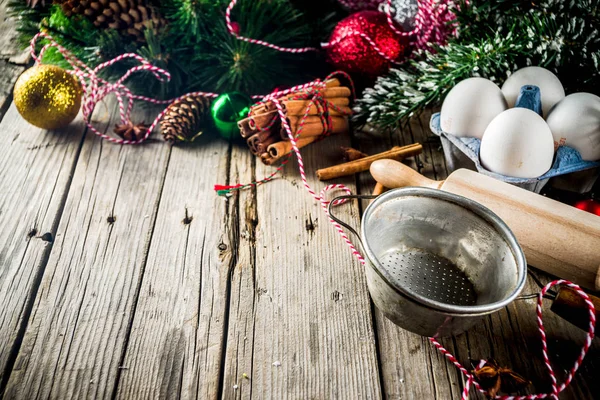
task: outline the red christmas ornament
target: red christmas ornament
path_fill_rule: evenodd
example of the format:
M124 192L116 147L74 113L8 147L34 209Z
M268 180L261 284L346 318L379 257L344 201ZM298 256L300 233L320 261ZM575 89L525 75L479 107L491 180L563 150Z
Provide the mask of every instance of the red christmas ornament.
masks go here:
M584 211L586 211L594 214L600 216L600 203L592 199L588 199L586 200L582 200L575 203L574 206L575 207Z
M398 35L389 27L386 14L375 11L362 11L351 15L338 23L332 34L329 42L331 45L327 47L329 61L335 68L351 74L358 74L373 78L387 72L390 67L391 63L388 59L398 61L407 51L409 44L409 39ZM382 56L367 39L360 35L365 34L386 57ZM397 29L403 30L398 26Z

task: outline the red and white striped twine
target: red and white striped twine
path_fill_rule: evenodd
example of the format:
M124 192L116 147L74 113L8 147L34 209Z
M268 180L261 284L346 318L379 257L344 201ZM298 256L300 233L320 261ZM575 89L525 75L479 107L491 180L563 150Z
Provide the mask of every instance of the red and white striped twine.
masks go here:
M288 48L274 45L265 41L245 37L238 34L232 23L231 18L231 13L236 4L238 0L232 0L226 10L225 17L229 33L234 36L238 39L250 43L260 45L283 52L296 53L303 53L313 51L317 51L320 49L314 47L294 48Z
M591 345L595 332L596 319L594 306L589 297L579 286L566 280L559 279L548 283L541 291L538 295L537 307L536 308L538 327L540 333L542 344L542 355L552 383L552 391L549 393L532 394L519 396L511 396L505 395L499 396L495 396L494 399L503 400L527 400L548 398L557 399L559 394L570 384L576 372L581 364ZM578 357L563 383L558 385L555 373L549 358L547 348L547 339L543 321L543 314L542 307L543 297L550 288L557 285L562 285L567 286L575 290L584 300L589 312L589 325L585 341ZM468 399L470 385L475 386L481 393L488 394L481 387L472 374L446 349L434 338L429 338L432 344L452 363L459 369L466 379L466 383L462 395L462 399ZM483 366L483 361L475 368L478 369Z
M358 4L352 4L343 0L337 0L343 5L350 9L372 8L383 1L387 2L385 10L389 27L400 37L411 37L411 42L414 47L420 49L430 48L432 44L443 45L449 36L454 35L457 27L450 23L455 17L449 6L452 0L418 0L418 9L415 19L414 28L408 32L404 32L398 29L393 19L392 11L392 0L369 0ZM238 39L246 42L267 47L281 52L302 53L321 50L319 48L313 47L293 48L283 47L261 40L242 36L234 26L231 17L231 12L239 0L231 0L226 10L225 18L229 33ZM321 44L322 49L332 47L346 39L355 36L360 36L382 57L392 63L397 64L398 60L393 59L387 55L379 48L371 37L361 32L351 32L333 41Z
M41 63L44 53L51 47L55 47L70 65L73 69L67 72L72 74L80 81L83 90L82 111L86 125L95 134L104 139L114 143L123 144L139 144L145 141L162 118L166 112L166 108L162 110L150 125L143 137L135 141L121 139L101 132L91 124L91 116L97 104L110 94L115 94L118 103L121 124L131 124L130 118L134 103L137 100L159 105L166 105L189 96L199 95L215 99L219 94L206 92L191 92L173 99L161 100L133 94L123 83L132 75L141 71L150 71L156 79L162 82L168 82L171 77L170 73L164 69L154 66L146 59L134 53L126 53L99 65L93 69L89 67L68 50L59 44L46 32L42 31L32 38L30 46L32 56L37 63ZM432 16L438 17L445 8L438 5L434 7L434 0L421 0L416 18L415 28L410 32L400 32L394 25L390 12L391 0L387 0L388 4L387 10L389 26L401 36L408 36L417 35L416 45L426 39L418 32L427 32L427 38L434 29L433 22L426 19ZM237 38L247 42L268 47L282 52L301 53L320 49L310 47L294 49L277 46L263 41L244 37L235 32L231 19L231 12L238 0L232 0L226 11L226 21L229 32ZM127 59L132 59L137 61L141 64L131 68L119 79L113 83L106 81L98 76L104 69ZM363 33L353 33L322 46L330 47L353 35L360 35L379 54L390 62L395 62L380 50L372 39ZM285 91L278 92L277 97L291 92L316 85L316 81L304 85L300 85ZM41 37L49 42L44 45L39 54L36 54L36 43ZM261 99L267 96L255 95L253 99ZM428 28L424 30L425 21L429 22ZM443 37L438 35L437 40Z
M355 10L374 9L380 4L382 0L366 0L360 1L350 2L346 0L338 0L338 2L348 9L351 10Z
M213 98L219 96L215 93L197 92L192 92L176 98L167 100L160 100L134 94L123 84L129 77L138 71L150 71L157 80L164 82L170 81L171 76L168 71L153 65L147 60L135 53L127 53L103 63L92 69L76 57L68 50L59 44L47 33L42 31L33 37L30 43L30 50L33 58L37 63L41 63L44 53L51 47L55 47L70 65L74 69L66 71L72 74L80 81L83 90L82 111L86 125L93 133L110 142L121 144L140 144L146 140L164 115L166 108L153 121L142 138L136 141L127 140L116 138L99 131L91 122L91 116L97 104L110 94L114 94L118 101L121 124L131 124L130 118L135 99L155 104L168 104L188 96L200 95ZM97 76L101 71L125 59L134 59L142 64L131 68L119 79L113 83L107 81ZM41 37L49 42L44 45L39 54L36 54L36 43Z

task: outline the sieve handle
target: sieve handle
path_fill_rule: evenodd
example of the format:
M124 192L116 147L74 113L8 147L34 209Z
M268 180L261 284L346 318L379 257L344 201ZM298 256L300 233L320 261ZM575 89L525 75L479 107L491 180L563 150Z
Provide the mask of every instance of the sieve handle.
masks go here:
M374 199L379 196L373 195L342 195L344 196L339 196L333 199L328 205L327 210L330 218L342 226L355 235L358 239L364 250L364 246L361 237L355 229L345 222L341 220L333 214L333 210L332 206L337 203L344 200L353 199L367 200Z

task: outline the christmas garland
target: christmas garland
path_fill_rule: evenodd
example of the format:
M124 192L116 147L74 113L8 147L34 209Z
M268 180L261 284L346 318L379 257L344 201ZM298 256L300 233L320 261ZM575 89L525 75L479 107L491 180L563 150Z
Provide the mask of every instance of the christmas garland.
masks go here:
M435 46L433 51L424 50L418 51L413 59L379 78L374 86L366 90L355 108L357 121L384 127L393 127L427 107L438 105L452 87L460 81L473 76L482 76L500 84L515 70L530 65L543 66L557 74L568 92L582 91L600 93L600 6L600 0L544 0L533 2L509 0L461 0L452 8L457 20L457 35L444 46Z
M136 53L154 65L169 71L172 78L168 85L160 82L147 83L143 75L130 83L132 90L139 94L155 97L167 98L198 90L221 93L231 91L250 93L268 93L277 87L290 86L325 75L328 70L323 54L314 52L301 55L278 52L240 40L230 34L224 16L229 0L97 0L85 1L69 0L39 1L12 0L8 3L12 13L18 20L18 28L23 46L27 46L30 39L42 29L89 67L93 67L126 53ZM316 46L327 37L336 22L347 14L336 0L324 0L320 3L318 20L301 0L241 1L233 10L234 30L243 27L244 36L257 38L286 47ZM68 64L56 49L46 52L42 62L68 68ZM121 63L103 73L106 79L122 76L134 63Z

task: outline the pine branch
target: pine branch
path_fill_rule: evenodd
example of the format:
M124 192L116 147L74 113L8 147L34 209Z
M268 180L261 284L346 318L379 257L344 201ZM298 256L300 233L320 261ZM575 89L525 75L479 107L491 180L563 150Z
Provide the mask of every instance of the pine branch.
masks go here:
M558 75L567 91L579 91L598 92L600 88L600 36L598 29L600 0L574 0L567 2L559 0L542 0L534 3L509 0L471 0L467 3L463 0L455 10L459 24L459 34L445 46L437 48L437 54L422 52L417 54L417 59L390 71L388 75L378 79L374 87L366 90L356 106L356 120L361 123L367 122L381 126L392 126L430 106L439 104L450 88L460 81L472 76L482 76L501 84L511 72L526 66L535 65L546 67Z
M173 78L167 86L137 74L128 83L135 92L155 97L159 95L171 97L195 90L219 92L238 90L251 94L266 93L278 86L288 86L305 82L325 73L325 62L319 55L282 53L264 47L243 42L230 35L224 21L224 14L229 0L147 0L158 7L161 14L168 22L168 28L155 32L149 29L144 30L145 42L136 42L110 29L103 30L95 27L82 14L66 17L59 6L27 8L24 1L13 0L13 14L18 15L23 46L38 32L42 23L57 41L75 54L78 58L92 66L126 52L136 52L155 64L169 70ZM300 11L291 5L290 0L241 0L233 11L233 18L239 25L242 35L263 40L286 47L301 47L318 45L324 38L315 35L317 25L334 22L325 18L309 23L309 14ZM53 49L46 54L45 62L66 66L60 55ZM107 73L117 75L132 64L125 62L117 64Z
M388 76L378 78L374 88L366 89L355 107L357 121L370 123L383 127L393 126L401 120L418 113L427 107L437 104L453 86L462 80L472 76L484 76L496 82L505 79L507 71L512 69L518 58L527 54L527 49L516 40L512 32L505 35L496 35L465 45L454 43L443 48L438 48L438 53L420 52L417 57L420 61L412 61L403 67L391 70Z

